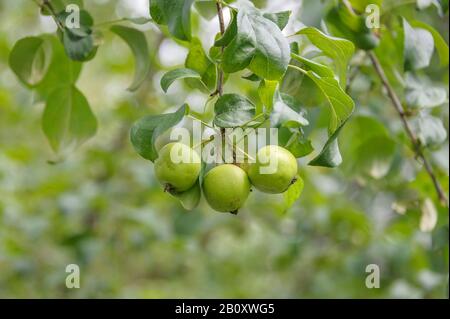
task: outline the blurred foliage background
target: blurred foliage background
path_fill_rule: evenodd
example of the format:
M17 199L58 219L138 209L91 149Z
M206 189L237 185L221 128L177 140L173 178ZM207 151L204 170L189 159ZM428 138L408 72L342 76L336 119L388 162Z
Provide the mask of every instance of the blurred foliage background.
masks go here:
M369 66L361 65L350 91L357 104L357 111L342 134L341 143L344 164L338 169L306 167L307 160L301 160L301 174L305 181L305 189L299 201L285 213L282 198L254 192L238 216L215 213L204 202L192 212L185 212L176 200L163 192L153 176L152 164L136 155L129 141L129 128L133 122L144 115L172 111L185 101L194 111L203 112L207 98L180 82L171 88L168 95L163 94L158 82L165 70L183 64L188 49L162 35L153 25L138 26L147 34L151 55L151 73L143 86L134 94L125 91L133 75L133 57L125 44L105 29L97 57L85 66L78 85L87 97L99 121L99 130L95 137L75 151L60 157L54 156L41 128L42 103L37 102L34 95L21 85L8 67L8 55L15 42L22 37L56 31L51 18L41 16L34 2L29 0L0 0L0 297L13 298L78 298L82 297L145 298L229 298L233 297L278 298L443 298L448 296L448 210L439 205L431 182L414 157L400 123ZM318 27L332 1L267 0L254 2L273 11L293 9L296 19L286 33L304 24ZM148 0L89 0L84 3L102 29L102 22L127 17L148 16ZM415 1L398 1L392 11L432 24L448 42L448 15L441 19L433 6L421 11L416 10ZM322 142L326 134L326 123L314 95L309 102L307 92L303 95L309 118L322 128L312 133L315 140ZM440 180L448 194L448 141L430 154ZM217 20L208 21L195 16L194 31L204 42L204 47L209 48L218 29ZM65 286L67 264L79 264L81 271L81 288L69 290ZM381 271L381 286L378 290L365 288L367 264L378 264ZM441 69L435 60L426 73L438 86L448 87L448 69ZM239 89L255 97L257 88L254 84L237 80L228 82L227 90ZM433 113L443 120L448 132L448 99L446 105ZM385 134L378 144L363 142L374 130Z

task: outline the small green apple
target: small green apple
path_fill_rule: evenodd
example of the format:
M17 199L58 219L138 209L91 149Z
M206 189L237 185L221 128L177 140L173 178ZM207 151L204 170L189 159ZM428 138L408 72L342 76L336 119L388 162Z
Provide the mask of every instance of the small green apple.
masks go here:
M289 187L295 181L298 169L297 159L287 150L279 146L273 145L269 145L260 149L257 154L256 162L251 164L247 171L251 182L258 190L268 193L276 194L285 192Z
M169 143L160 150L159 155L154 164L155 174L159 182L164 185L166 190L177 192L183 192L191 188L197 180L201 169L201 161L198 153L188 146L181 143Z
M230 212L236 214L237 212L244 204L249 195L250 191L251 185L246 172L236 165L228 164L223 164L212 169L205 175L203 183L203 191L208 204L215 210L221 212Z

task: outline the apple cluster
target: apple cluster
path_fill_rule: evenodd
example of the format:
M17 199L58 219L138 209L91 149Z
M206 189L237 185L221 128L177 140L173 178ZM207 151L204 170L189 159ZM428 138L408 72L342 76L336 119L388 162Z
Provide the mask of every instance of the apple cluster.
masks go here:
M298 166L296 158L287 150L277 145L269 145L261 148L258 152L254 161L241 164L218 164L207 172L203 177L201 187L206 200L211 208L219 212L229 212L235 214L243 207L253 187L262 192L272 194L284 193L297 179ZM197 152L187 145L178 142L165 145L160 151L154 166L156 178L164 186L164 190L171 193L178 193L188 192L197 182L201 173L201 159ZM173 160L173 154L184 154L182 160Z

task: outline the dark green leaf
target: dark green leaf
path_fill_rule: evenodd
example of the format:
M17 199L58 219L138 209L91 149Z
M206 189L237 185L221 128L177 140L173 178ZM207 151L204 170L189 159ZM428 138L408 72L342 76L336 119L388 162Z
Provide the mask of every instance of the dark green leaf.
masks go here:
M218 99L215 105L215 115L214 124L219 127L225 128L229 128L238 127L242 125L250 122L255 116L255 107L250 101L243 97L239 95L235 94L226 94Z
M47 73L49 69L52 57L52 48L51 43L44 38L40 37L29 37L19 40L14 46L9 57L9 65L12 70L23 83L29 86L34 86L41 82Z
M237 25L238 31L236 36L230 44L226 47L223 58L223 68L225 72L230 73L236 72L248 67L255 74L265 79L272 80L278 80L285 74L290 58L290 48L287 41L276 24L263 16L260 11L253 6L250 2L245 2L239 11L237 17Z
M225 32L220 38L216 40L214 45L218 47L222 46L224 47L229 45L232 40L236 37L237 31L237 15L238 15L237 11L233 10L231 19L230 23Z
M158 155L154 145L157 137L181 121L188 111L188 106L185 104L173 113L146 116L135 122L132 127L130 133L130 138L133 146L137 153L146 159L153 161L158 157Z
M150 0L150 12L151 16L156 23L163 25L167 25L168 29L172 36L180 40L187 41L191 39L191 7L194 1L195 0Z
M111 31L116 34L126 42L131 49L135 58L135 74L133 82L128 89L130 91L136 91L145 80L149 72L150 68L150 61L147 41L145 35L140 31L133 28L126 27L124 26L116 25L111 27Z
M52 147L55 151L59 151L62 146L76 146L81 144L95 134L97 129L97 122L95 117L91 110L88 102L81 92L74 86L68 86L55 89L49 96L43 115L42 123L44 132L48 139Z
M179 79L187 79L185 78L197 79L201 82L201 77L199 73L195 71L190 69L183 68L181 69L175 69L168 72L161 78L161 86L164 92L167 92L168 88L171 86L173 82Z

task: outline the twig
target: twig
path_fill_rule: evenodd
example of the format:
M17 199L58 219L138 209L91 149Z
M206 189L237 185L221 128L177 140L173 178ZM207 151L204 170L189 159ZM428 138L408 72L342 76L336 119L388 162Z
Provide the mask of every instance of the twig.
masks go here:
M405 129L412 143L418 158L420 158L428 174L432 181L438 195L440 202L448 208L448 199L437 178L430 163L424 153L421 147L420 142L416 136L409 123L400 100L390 83L385 73L383 68L375 54L372 52L367 52L377 73L383 85L387 91L389 97L402 122Z
M50 0L42 0L42 2L40 2L37 0L33 0L41 9L42 10L46 6L50 13L58 28L62 31L64 31L64 26L59 19L58 20L57 14L54 9L52 4L51 4Z
M215 93L221 96L223 95L224 73L221 66L219 64L218 69L217 87ZM222 36L225 32L225 25L223 13L223 10L221 2L216 2L216 5L218 14L220 30ZM221 51L222 56L224 52L224 48L222 45L221 50Z

